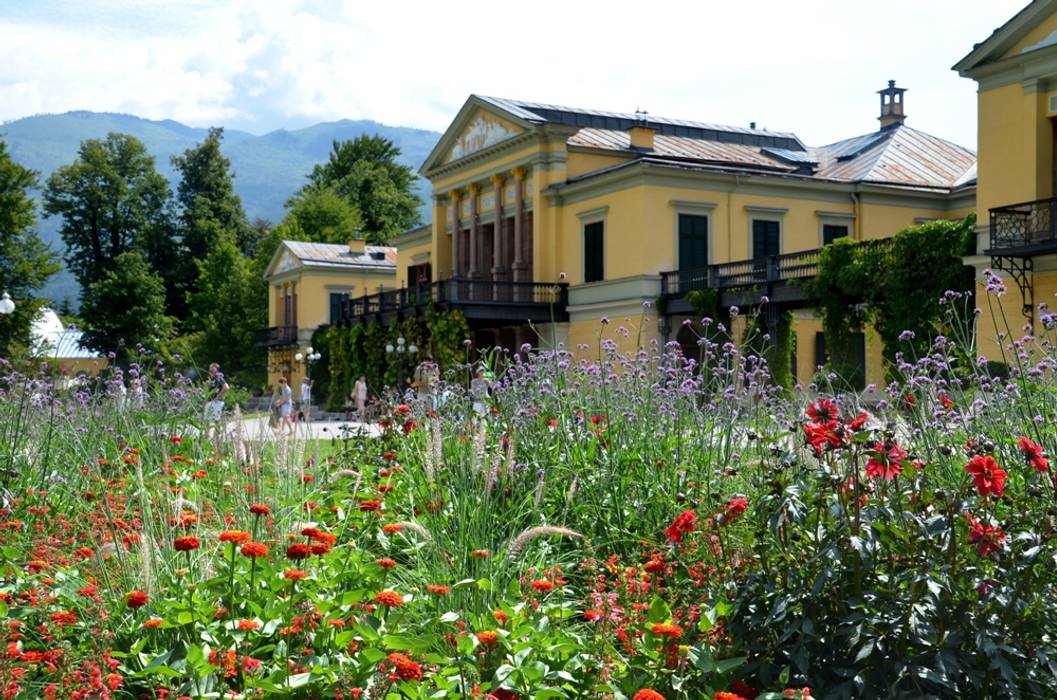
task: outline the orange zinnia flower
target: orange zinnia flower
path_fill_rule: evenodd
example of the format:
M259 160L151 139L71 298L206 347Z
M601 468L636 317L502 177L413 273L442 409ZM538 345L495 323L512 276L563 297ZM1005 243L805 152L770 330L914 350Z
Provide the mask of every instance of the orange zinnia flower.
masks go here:
M401 594L393 591L381 591L374 597L374 601L379 604L389 607L397 607L403 605L403 598Z
M220 533L219 540L222 542L228 542L236 544L242 544L248 542L252 539L252 535L248 532L239 530L228 530Z
M259 542L248 542L242 546L240 551L245 556L252 558L267 557L269 553L267 546Z

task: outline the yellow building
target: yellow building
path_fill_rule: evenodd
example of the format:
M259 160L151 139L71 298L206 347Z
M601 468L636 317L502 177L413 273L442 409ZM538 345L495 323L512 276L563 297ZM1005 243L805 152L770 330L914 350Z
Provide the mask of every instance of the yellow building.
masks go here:
M1024 324L1039 322L1039 304L1054 305L1053 297L1057 289L1057 135L1057 0L1036 0L1002 26L953 67L957 72L978 82L978 255L967 260L978 269L977 305L983 309L978 332L982 353L990 359L1001 359L1004 353L996 340L997 332L1010 332L1013 338L1022 334ZM987 294L984 273L989 268L1003 277L1008 290L1002 297Z
M601 333L626 351L639 342L678 340L696 352L682 321L692 315L686 294L701 287L718 289L721 303L755 304L763 294L773 299L767 308L797 308L797 378L806 382L822 357L813 353L820 325L790 279L809 275L820 247L836 237L883 238L921 220L962 217L975 207L975 153L905 125L904 90L891 83L882 91L879 130L819 147L808 147L794 134L657 117L646 113L622 114L471 95L420 169L433 189L433 220L428 254L417 237L417 255L430 266L429 284L409 284L405 271L414 260L401 261L398 275L408 290L395 306L367 298L351 306L350 323L379 318L383 322L418 312L427 302L462 310L479 346L539 344L538 331L571 349L593 354ZM881 380L880 347L862 338L861 352L869 381ZM656 307L644 315L644 303L664 299L660 319Z
M109 366L109 360L103 355L82 345L82 332L74 327L66 327L53 309L41 307L30 328L30 345L33 355L54 368L59 376L55 384L61 388L73 386L79 376L94 377Z
M283 375L296 387L307 368L296 360L297 353L305 355L313 334L320 326L337 322L342 316L342 304L351 298L393 289L397 280L397 256L395 247L367 246L363 240L353 240L346 245L291 241L282 241L264 273L269 285L269 327L258 333L257 343L268 348L269 382L273 384Z

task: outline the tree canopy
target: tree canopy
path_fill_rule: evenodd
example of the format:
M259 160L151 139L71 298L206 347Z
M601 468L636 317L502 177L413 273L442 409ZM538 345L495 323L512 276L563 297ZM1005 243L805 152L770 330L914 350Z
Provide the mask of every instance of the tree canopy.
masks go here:
M358 210L362 218L362 235L372 243L383 243L391 237L417 224L420 199L414 191L415 175L411 168L398 162L401 151L393 142L380 136L362 135L353 140L333 142L328 162L316 166L309 176L309 183L302 191L301 196L313 189L331 188Z
M38 184L36 174L15 162L8 153L6 144L0 139L0 293L9 292L16 304L15 313L0 321L0 352L6 353L11 338L26 338L31 320L42 302L31 298L59 268L56 257L38 236L35 229L37 221L35 203L28 192Z

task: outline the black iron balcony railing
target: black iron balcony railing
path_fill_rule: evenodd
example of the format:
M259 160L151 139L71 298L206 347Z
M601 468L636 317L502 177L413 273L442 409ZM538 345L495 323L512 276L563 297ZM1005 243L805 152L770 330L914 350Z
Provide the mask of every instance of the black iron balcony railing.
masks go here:
M341 319L348 321L375 314L404 311L433 304L438 305L486 307L555 307L564 311L568 300L568 284L561 283L495 281L451 278L409 288L382 291L376 294L343 299L341 307Z
M662 295L681 295L693 290L716 289L733 289L814 277L817 271L820 249L804 251L711 265L692 269L671 271L662 273Z
M254 339L257 346L270 348L296 346L298 339L298 327L286 325L284 326L270 327L256 331Z
M996 253L1006 251L1022 254L1057 250L1057 197L1033 201L990 209L990 247L988 252Z

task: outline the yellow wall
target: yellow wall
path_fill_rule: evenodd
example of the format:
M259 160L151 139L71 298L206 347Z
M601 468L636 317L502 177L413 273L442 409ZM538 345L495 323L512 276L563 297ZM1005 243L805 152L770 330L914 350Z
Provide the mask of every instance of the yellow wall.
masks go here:
M618 165L629 160L631 156L614 152L610 153L601 153L571 149L569 153L567 164L567 178L574 178L587 173Z
M1008 51L1004 55L1004 57L1015 56L1021 54L1022 50L1027 47L1037 43L1057 30L1057 15L1051 15L1033 28Z
M398 246L397 257L397 265L395 285L398 289L410 286L407 277L409 266L417 265L423 263L429 263L433 266L432 273L432 279L437 280L439 271L436 269L434 257L432 253L433 246L431 236L422 241L413 245ZM447 271L441 276L448 277ZM423 254L428 257L422 259Z
M1048 197L1051 191L1050 165L1052 158L1052 140L1050 123L1046 113L1047 101L1045 93L1025 93L1024 88L1019 83L979 92L978 100L978 118L979 166L977 204L983 222L988 209Z

